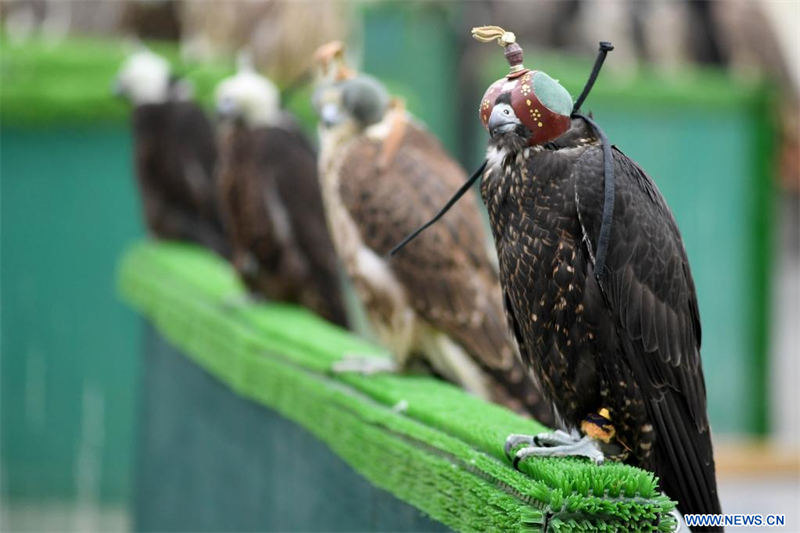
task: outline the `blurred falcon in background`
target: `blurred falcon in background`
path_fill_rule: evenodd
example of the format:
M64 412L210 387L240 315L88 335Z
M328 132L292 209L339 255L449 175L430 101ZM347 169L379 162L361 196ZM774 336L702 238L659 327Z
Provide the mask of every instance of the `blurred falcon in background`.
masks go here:
M221 119L219 130L220 161L218 182L224 218L233 249L233 264L247 287L255 294L271 299L300 303L338 325L347 326L347 321L337 257L326 225L319 185L315 152L293 117L281 109L279 92L271 81L255 72L248 60L241 58L237 74L221 82L216 91L217 109Z
M356 289L376 334L394 357L395 365L403 370L421 359L441 376L482 397L528 413L547 425L552 423L551 407L543 403L536 387L519 360L505 320L496 268L490 260L489 241L473 195L444 218L442 224L410 245L403 255L390 259L385 255L396 242L431 216L465 180L465 173L447 154L436 138L389 97L382 84L368 76L356 74L343 66L341 44L322 47L317 55L321 73L313 99L320 119L319 132L321 144L320 171L324 204L336 249Z
M217 199L214 175L217 155L213 128L204 111L192 101L192 89L188 81L178 79L171 75L170 65L165 59L146 49L141 49L128 57L121 67L114 85L114 91L133 105L132 119L135 150L135 166L147 228L157 238L192 241L203 245L224 256L229 255L229 246L225 238Z

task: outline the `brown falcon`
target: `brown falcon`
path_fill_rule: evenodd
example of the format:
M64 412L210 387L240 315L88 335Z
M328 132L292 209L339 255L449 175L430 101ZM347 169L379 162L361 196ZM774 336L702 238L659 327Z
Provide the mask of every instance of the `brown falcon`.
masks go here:
M594 81L600 61L576 105L564 88L543 72L525 69L513 35L494 26L472 30L480 40L500 39L512 69L490 87L480 104L480 117L490 134L488 162L482 175L481 192L487 206L496 247L508 316L518 339L523 359L539 378L544 392L554 403L563 431L534 437L512 436L507 443L509 450L525 444L516 454L516 462L530 456L584 454L601 461L603 453L655 472L665 493L676 500L682 513L720 513L700 351L701 331L696 291L677 223L653 180L640 166L610 144L591 118L579 114L579 106ZM602 42L600 60L611 45ZM578 437L573 443L568 432Z
M142 49L131 55L122 66L115 82L115 92L130 101L134 107L132 116L136 174L141 194L146 225L153 235L160 238L198 242L226 256L229 252L219 212L214 176L216 149L213 129L204 111L191 100L191 88L187 81L173 78L168 61L146 49Z
M218 181L223 213L233 249L233 264L250 291L267 298L300 303L339 325L346 326L347 320L337 259L326 224L319 185L315 152L292 116L280 108L278 90L268 79L258 74L248 64L242 64L237 74L221 82L217 89L217 109L222 119L219 131L220 161Z
M450 212L441 225L414 242L402 256L390 259L386 255L394 243L426 219L466 180L463 170L450 158L434 136L404 110L402 105L392 104L383 86L372 77L341 71L320 82L314 94L314 105L320 117L319 130L321 146L320 173L324 202L336 249L357 291L376 334L402 369L420 357L438 374L477 395L533 414L540 422L551 423L550 406L542 403L537 389L521 365L505 321L498 277L487 247L487 237L474 196Z

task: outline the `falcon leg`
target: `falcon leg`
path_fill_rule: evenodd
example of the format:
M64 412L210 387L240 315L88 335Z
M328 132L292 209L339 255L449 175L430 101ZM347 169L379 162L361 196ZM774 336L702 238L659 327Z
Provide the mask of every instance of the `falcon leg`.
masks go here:
M350 354L345 356L331 366L334 373L344 373L348 372L357 373L364 375L371 375L379 373L395 373L399 372L399 367L392 358Z
M602 464L605 458L603 453L600 449L596 440L588 436L580 438L560 430L550 433L543 433L533 436L513 434L508 437L505 444L505 453L511 459L511 452L521 444L526 445L514 454L513 464L516 469L520 462L530 456L549 457L557 457L578 456L587 457L597 464Z

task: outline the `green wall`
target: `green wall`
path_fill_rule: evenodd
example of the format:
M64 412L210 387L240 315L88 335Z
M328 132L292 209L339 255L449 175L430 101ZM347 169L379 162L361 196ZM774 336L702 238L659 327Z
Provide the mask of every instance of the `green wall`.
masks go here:
M134 315L119 302L115 292L115 264L126 244L142 235L135 188L131 173L130 139L126 125L64 126L4 127L0 131L1 231L2 263L2 348L0 392L1 397L3 496L18 498L79 498L121 500L129 494L135 394L138 377L139 327Z
M0 32L0 179L2 300L0 380L1 423L0 450L2 497L9 498L126 502L130 496L140 349L140 326L135 316L118 301L115 284L116 262L127 244L142 237L138 194L133 177L128 105L110 94L111 83L127 51L121 41L74 37L56 46L33 39L21 46L8 42ZM195 84L197 96L207 104L219 79L232 71L228 63L182 64L173 45L149 42L149 46L166 57Z
M452 152L457 148L458 134L454 126L458 110L458 88L455 74L460 57L456 47L457 39L452 22L460 8L454 3L449 6L434 2L428 3L411 2L404 4L391 2L371 5L364 10L363 40L364 47L363 70L384 82L390 91L403 97L409 110L419 117L424 117L424 122L434 132L446 148Z

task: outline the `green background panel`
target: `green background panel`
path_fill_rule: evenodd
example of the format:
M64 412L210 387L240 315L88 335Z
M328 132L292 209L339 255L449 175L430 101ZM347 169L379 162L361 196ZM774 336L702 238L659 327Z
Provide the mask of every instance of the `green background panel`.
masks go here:
M133 530L143 532L184 531L449 531L445 526L427 517L419 510L371 484L311 433L272 410L240 397L170 344L151 326L146 326L142 376L142 414L135 473L135 503L133 507Z
M405 98L408 109L419 117L423 117L426 124L452 153L456 150L458 133L454 127L458 109L458 92L454 73L458 65L459 56L454 46L457 38L452 29L451 20L456 9L438 4L412 3L407 11L399 11L394 3L376 5L364 10L364 58L363 71L376 77L388 85L389 90Z
M118 301L114 291L114 267L126 243L141 235L137 198L130 172L130 139L126 126L5 127L1 131L0 158L2 230L2 375L1 388L3 493L19 498L57 498L74 496L79 490L118 500L128 495L133 423L133 404L138 364L139 329L133 314Z

